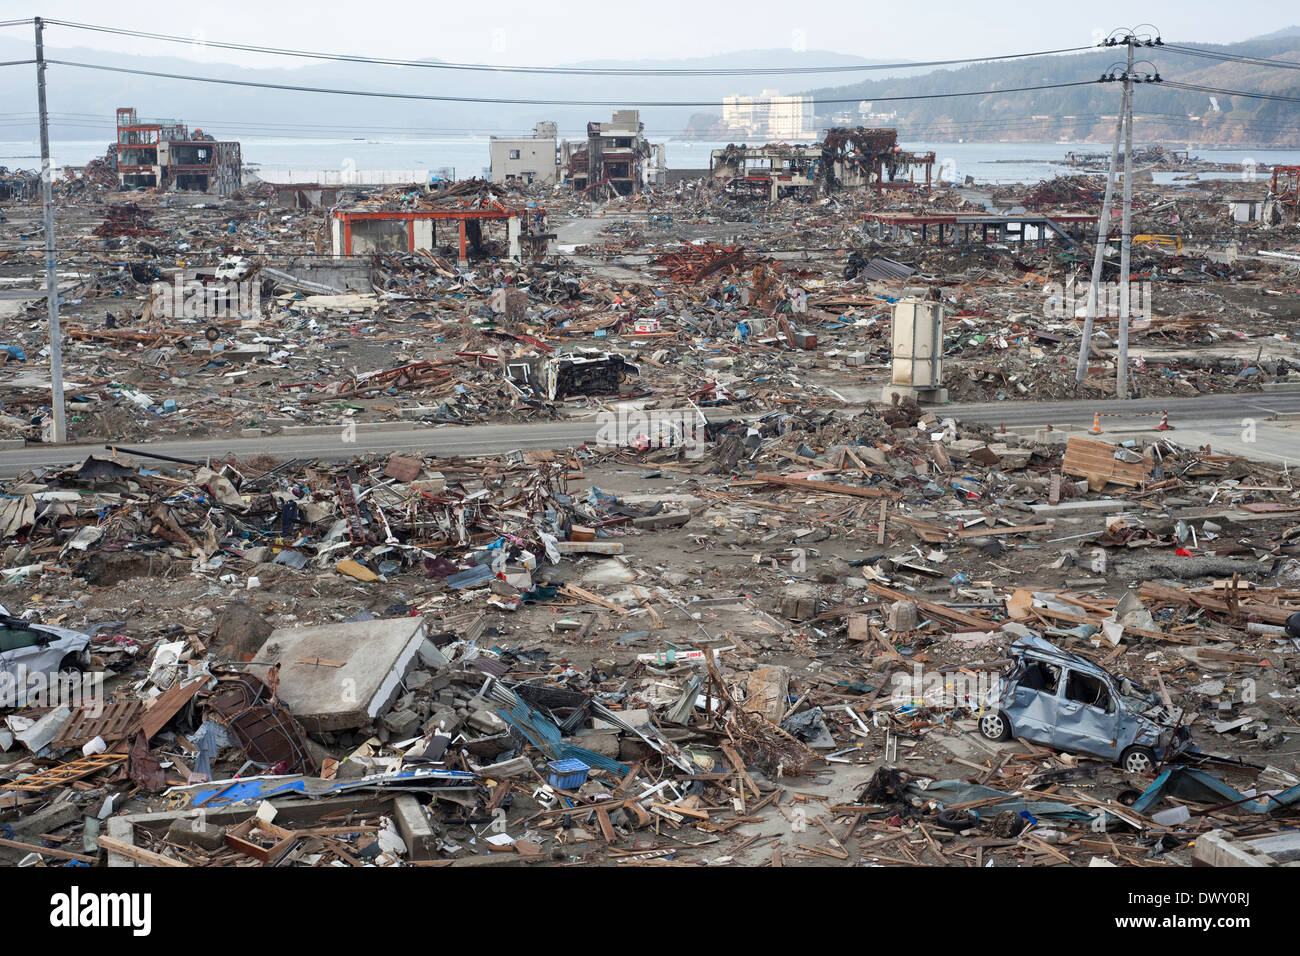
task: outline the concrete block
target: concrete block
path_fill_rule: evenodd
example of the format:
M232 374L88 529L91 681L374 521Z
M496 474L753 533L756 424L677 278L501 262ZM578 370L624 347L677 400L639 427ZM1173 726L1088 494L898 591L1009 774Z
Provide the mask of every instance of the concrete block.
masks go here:
M1251 846L1248 842L1235 840L1231 834L1221 830L1215 830L1196 839L1193 858L1198 862L1217 867L1266 867L1275 865L1274 861L1266 854Z
M439 839L420 802L413 795L401 795L394 798L392 818L408 850L408 859L417 860L427 860L435 858Z
M466 720L469 727L483 734L491 735L505 732L508 728L506 722L495 713L484 709L475 709L470 712Z
M578 732L573 738L573 742L578 746L598 754L612 758L617 758L620 750L620 736L618 730L603 730L585 729Z
M225 829L210 822L201 822L197 819L191 820L178 819L173 821L167 829L166 838L168 842L189 846L211 851L218 851L225 847Z
M796 584L786 588L781 600L781 613L783 617L792 620L805 620L814 616L817 612L818 597L817 590L814 586L805 584Z
M453 708L436 704L431 710L429 715L424 724L425 732L436 730L441 726L445 733L453 735L460 729L463 719Z
M381 721L382 726L395 736L400 737L412 734L419 723L419 715L414 711L408 708L403 708L386 715Z
M401 680L425 639L427 623L423 617L405 617L275 630L254 657L258 663L281 664L278 695L308 732L343 730L363 726L386 712L399 692ZM313 660L343 661L343 666L320 666Z

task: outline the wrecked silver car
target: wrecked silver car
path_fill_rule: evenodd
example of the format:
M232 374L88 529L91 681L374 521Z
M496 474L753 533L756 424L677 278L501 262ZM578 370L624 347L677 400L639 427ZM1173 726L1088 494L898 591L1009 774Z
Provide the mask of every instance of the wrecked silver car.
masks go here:
M1016 737L1062 750L1093 755L1117 762L1128 772L1144 773L1190 745L1190 731L1176 724L1155 695L1125 679L1112 674L1083 657L1063 651L1039 636L1029 634L1011 645L1012 662L983 700L977 726L984 737L997 741Z
M5 605L0 605L0 706L8 693L24 680L26 674L41 673L70 673L83 671L88 661L88 646L91 640L91 635L70 629L33 623L11 615Z

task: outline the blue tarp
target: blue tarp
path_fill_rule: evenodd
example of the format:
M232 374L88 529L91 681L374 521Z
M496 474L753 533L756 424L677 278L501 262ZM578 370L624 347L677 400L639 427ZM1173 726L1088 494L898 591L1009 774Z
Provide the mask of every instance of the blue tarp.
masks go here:
M1265 795L1255 798L1247 797L1216 777L1195 768L1179 766L1169 768L1162 772L1132 806L1136 812L1146 814L1166 796L1172 796L1182 800L1219 805L1236 803L1236 809L1255 814L1266 814L1276 809L1292 805L1300 801L1300 785L1275 796Z

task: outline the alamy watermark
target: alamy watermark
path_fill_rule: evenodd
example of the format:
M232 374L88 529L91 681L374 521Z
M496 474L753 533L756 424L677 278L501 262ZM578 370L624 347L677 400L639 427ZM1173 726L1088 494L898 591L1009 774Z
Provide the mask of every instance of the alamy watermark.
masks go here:
M897 706L920 706L946 708L960 707L976 710L1001 679L997 673L986 671L942 671L924 668L919 664L914 664L911 672L898 671L890 675L890 700Z
M237 280L206 282L195 280L183 280L178 276L172 285L161 282L151 285L152 310L155 315L171 318L214 319L244 317L261 317L261 282L254 280Z
M631 448L641 451L664 448L683 448L685 457L691 459L701 459L704 455L706 438L704 417L695 409L648 410L620 408L617 412L603 411L597 415L597 444Z
M1089 301L1090 284L1079 284L1072 279L1066 283L1052 282L1044 287L1043 315L1048 318L1067 319L1076 318ZM1116 282L1099 283L1095 315L1104 318L1117 318L1121 315L1122 295L1122 283ZM1132 318L1152 319L1152 283L1148 281L1129 283L1129 313Z
M84 708L87 716L94 718L102 716L104 704L104 674L100 672L83 673L75 671L53 672L29 670L23 663L0 669L0 709L12 708L19 709L34 706Z

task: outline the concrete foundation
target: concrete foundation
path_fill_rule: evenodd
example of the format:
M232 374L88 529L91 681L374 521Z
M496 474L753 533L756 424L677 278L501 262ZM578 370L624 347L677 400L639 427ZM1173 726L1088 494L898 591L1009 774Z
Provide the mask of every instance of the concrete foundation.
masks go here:
M892 394L897 393L901 398L910 397L920 404L946 404L948 400L948 390L944 388L920 388L912 386L889 384L882 389L881 396L881 401L889 404L892 400Z

